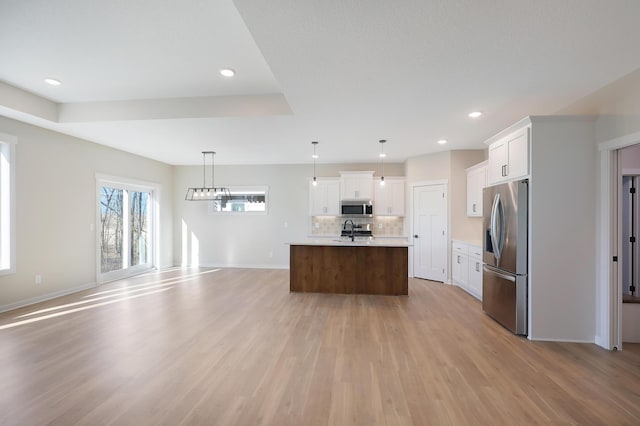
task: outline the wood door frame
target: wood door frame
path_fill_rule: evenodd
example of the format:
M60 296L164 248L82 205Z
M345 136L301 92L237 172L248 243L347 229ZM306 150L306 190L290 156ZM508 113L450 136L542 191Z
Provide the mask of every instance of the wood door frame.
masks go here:
M612 257L621 254L621 241L618 237L621 218L620 200L618 195L620 175L618 169L618 150L633 145L640 144L640 132L631 134L609 140L598 144L599 158L599 178L597 191L598 201L598 206L596 230L597 234L596 291L596 330L595 343L603 348L611 350L622 349L621 326L621 309L622 287L619 281L621 277L621 262L613 262Z
M450 226L450 206L451 198L449 195L449 183L448 179L439 179L441 180L419 181L410 183L407 187L408 193L406 199L409 203L409 207L405 215L405 218L409 217L408 224L409 233L408 236L408 240L411 244L408 255L410 260L409 267L409 276L413 278L414 276L414 251L413 246L414 240L413 235L415 235L414 230L414 219L413 215L414 211L414 201L413 196L415 188L423 186L444 185L447 196L446 211L446 228L445 233L446 243L445 247L446 247L445 280L445 284L451 284L450 269L451 271L450 245L451 243L449 230Z

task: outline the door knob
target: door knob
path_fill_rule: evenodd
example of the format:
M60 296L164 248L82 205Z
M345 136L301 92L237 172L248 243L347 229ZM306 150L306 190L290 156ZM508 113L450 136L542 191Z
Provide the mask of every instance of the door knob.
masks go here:
M416 233L416 235L414 235L414 238L418 238L419 237Z

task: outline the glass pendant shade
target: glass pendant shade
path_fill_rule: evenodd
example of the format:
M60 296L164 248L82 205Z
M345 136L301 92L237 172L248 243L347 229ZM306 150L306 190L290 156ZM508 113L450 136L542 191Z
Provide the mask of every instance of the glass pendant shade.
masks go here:
M189 187L184 200L191 201L199 201L222 200L231 198L230 190L225 187L216 187L214 183L214 157L216 153L213 151L203 151L203 185L200 187ZM206 181L206 156L211 154L211 183L209 186Z

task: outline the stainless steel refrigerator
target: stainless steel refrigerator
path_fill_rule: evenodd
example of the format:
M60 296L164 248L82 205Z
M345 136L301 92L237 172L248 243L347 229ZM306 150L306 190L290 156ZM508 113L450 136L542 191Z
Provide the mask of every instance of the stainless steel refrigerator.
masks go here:
M527 335L528 275L528 180L522 180L485 188L483 192L483 294L482 307L487 314L516 334Z

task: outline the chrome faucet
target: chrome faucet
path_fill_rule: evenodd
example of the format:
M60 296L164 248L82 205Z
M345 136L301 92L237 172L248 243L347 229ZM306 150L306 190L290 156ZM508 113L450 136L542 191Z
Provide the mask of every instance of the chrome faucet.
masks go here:
M346 230L346 226L350 221L351 226L351 230L350 237L352 242L355 241L355 233L354 229L355 227L354 223L352 219L346 219L343 225L343 230Z

